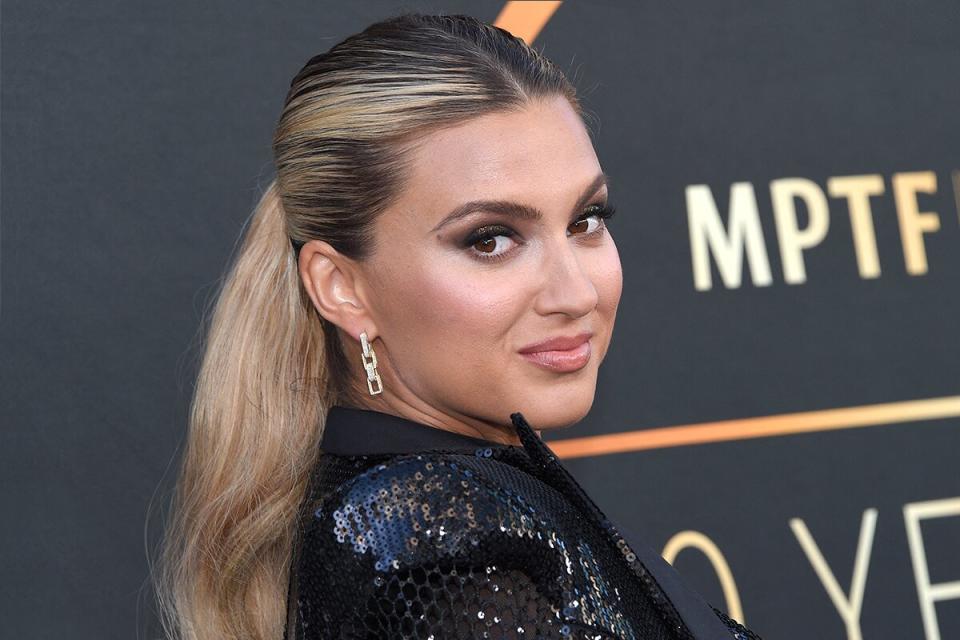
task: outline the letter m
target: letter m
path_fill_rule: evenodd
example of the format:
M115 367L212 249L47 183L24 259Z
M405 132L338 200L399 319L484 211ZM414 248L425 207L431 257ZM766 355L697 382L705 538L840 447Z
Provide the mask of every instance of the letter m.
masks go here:
M752 185L748 181L731 184L728 228L724 228L721 217L709 186L705 185L688 185L686 189L686 200L693 274L695 287L699 292L713 288L710 261L712 254L724 285L728 288L739 288L741 284L744 253L747 259L753 284L757 286L768 286L773 281L759 218L757 203Z

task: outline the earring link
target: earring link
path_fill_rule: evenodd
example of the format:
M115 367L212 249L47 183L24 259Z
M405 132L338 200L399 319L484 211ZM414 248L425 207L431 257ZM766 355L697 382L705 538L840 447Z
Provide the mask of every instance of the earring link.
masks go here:
M364 368L366 372L368 390L371 395L376 395L382 393L382 384L380 376L377 370L377 360L375 352L373 348L369 343L367 334L364 330L360 335L362 350L362 359Z

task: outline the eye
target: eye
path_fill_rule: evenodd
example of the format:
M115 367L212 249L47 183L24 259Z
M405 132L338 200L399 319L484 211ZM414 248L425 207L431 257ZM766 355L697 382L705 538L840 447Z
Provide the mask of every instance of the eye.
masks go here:
M493 225L476 229L464 242L468 249L477 258L481 260L500 260L511 251L511 244L517 244L514 231L502 225Z
M483 261L496 261L503 260L513 252L515 245L524 244L518 241L516 232L504 225L496 224L481 227L473 231L463 242L463 246L477 259ZM588 207L583 213L568 226L568 234L590 236L602 234L606 227L605 220L614 215L616 209L608 203L597 203Z
M596 204L589 207L586 212L574 221L568 228L574 234L584 234L588 235L596 233L602 233L606 226L605 220L613 216L615 212L615 208L611 205L607 204ZM596 219L591 226L591 219Z

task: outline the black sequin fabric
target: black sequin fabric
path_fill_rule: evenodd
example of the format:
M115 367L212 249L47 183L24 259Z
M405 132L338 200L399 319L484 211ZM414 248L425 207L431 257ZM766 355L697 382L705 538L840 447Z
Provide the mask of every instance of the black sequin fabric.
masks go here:
M357 639L411 639L434 640L470 638L640 640L695 638L631 548L518 413L512 416L524 446L497 445L392 454L346 455L321 453L302 511L296 554L292 568L286 640ZM756 640L760 637L719 611L712 609L735 640Z

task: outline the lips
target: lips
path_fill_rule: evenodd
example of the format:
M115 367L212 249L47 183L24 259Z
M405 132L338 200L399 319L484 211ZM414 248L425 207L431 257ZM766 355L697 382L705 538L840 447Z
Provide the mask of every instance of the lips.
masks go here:
M572 372L581 369L589 362L592 352L590 340L592 332L585 332L571 337L567 336L553 338L522 348L520 353L524 359L543 368L557 372Z
M539 352L560 351L564 351L573 350L589 340L593 336L592 332L588 331L572 336L563 336L551 338L525 347L518 351L523 354L530 354Z

